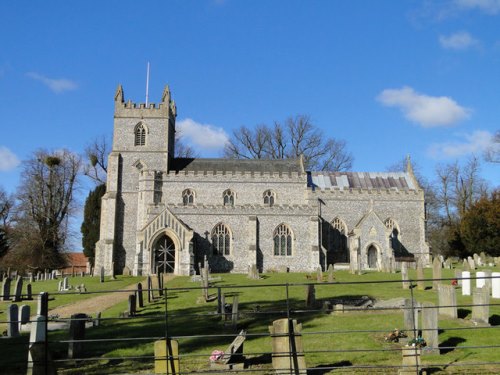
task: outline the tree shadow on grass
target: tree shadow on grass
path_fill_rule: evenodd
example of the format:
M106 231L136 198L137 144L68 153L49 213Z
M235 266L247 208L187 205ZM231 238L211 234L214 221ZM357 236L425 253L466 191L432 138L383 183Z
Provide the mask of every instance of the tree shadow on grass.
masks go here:
M466 341L464 338L460 337L450 337L439 345L440 350L440 354L446 354L454 350L460 344Z
M494 314L489 318L489 322L492 326L496 326L500 325L500 315L496 314Z
M328 373L329 373L333 370L338 369L343 367L347 367L352 366L352 362L345 360L343 361L331 364L323 365L319 365L314 368L310 369L308 369L307 374L308 375L322 375Z
M459 319L465 319L470 313L471 315L471 310L468 309L464 309L461 308L457 309L457 315Z

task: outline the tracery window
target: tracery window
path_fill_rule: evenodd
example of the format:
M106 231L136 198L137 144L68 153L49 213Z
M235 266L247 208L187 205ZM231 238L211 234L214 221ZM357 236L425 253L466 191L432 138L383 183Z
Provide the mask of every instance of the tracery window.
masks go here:
M266 190L263 194L263 198L264 204L268 206L272 206L274 205L276 196L274 192L270 190Z
M214 228L211 235L212 241L212 247L214 255L230 255L231 237L230 231L228 227L222 223L218 223Z
M274 256L292 256L292 247L293 243L292 238L292 233L289 227L285 224L280 224L275 230L273 234L274 246Z
M137 124L134 131L135 133L135 138L134 145L137 146L143 146L145 145L146 135L146 129L142 123L138 123L140 124Z
M234 206L234 192L229 189L228 189L224 191L223 196L223 202L224 206Z
M182 197L184 207L185 206L194 204L194 197L195 195L193 190L191 189L186 189L182 192Z

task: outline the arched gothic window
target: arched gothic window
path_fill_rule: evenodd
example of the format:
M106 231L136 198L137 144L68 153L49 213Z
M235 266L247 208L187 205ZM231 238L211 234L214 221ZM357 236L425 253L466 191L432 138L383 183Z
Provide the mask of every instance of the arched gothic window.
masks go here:
M224 206L234 206L234 192L229 189L228 189L224 191L223 196L223 202Z
M212 241L213 255L230 255L231 249L230 251L231 243L231 236L229 228L225 225L219 222L214 228L211 235Z
M138 123L140 124L137 124L134 131L135 133L135 138L134 145L137 146L144 146L146 142L146 129L142 123Z
M266 190L263 195L264 206L265 205L270 206L270 207L274 205L276 196L274 192L270 190Z
M327 250L327 264L344 263L348 263L350 260L349 252L347 244L347 227L341 219L337 217L338 218L333 219L331 223L325 223L326 228L323 232L323 242L326 246Z
M185 206L194 204L194 197L195 195L193 190L189 189L185 189L182 193L182 195L183 205Z
M273 234L274 246L274 256L292 256L292 245L293 247L292 233L289 227L285 224L280 224L275 230Z

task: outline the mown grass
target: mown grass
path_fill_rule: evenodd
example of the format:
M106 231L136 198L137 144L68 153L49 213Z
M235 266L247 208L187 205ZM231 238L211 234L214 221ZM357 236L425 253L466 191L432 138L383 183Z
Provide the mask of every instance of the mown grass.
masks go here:
M85 343L85 357L92 360L66 362L67 344L59 341L68 339L68 333L60 331L49 333L50 349L61 373L81 374L149 373L153 367L153 341L166 335L179 341L182 372L209 370L208 358L214 349L224 350L238 331L245 328L248 335L244 347L249 371L271 373L271 340L268 329L274 320L288 316L286 311L303 326L303 342L309 374L358 372L363 373L397 373L397 368L401 363L400 343L387 343L383 336L392 330L403 326L403 315L400 310L364 311L326 314L321 308L323 301L366 296L380 300L401 297L410 298L410 291L401 289L400 274L368 273L357 276L344 271L337 271L335 283L316 285L317 306L313 311L305 308L305 283L310 283L305 274L287 274L275 273L265 274L261 280L248 280L245 275L221 274L221 281L213 283L212 294L220 287L226 296L226 302L231 304L233 296L238 296L240 316L237 327L224 324L216 313L217 302L200 302L201 290L187 277L178 277L166 283L168 298L157 298L149 305L145 294L146 306L139 310L136 318L118 319L119 314L127 309L127 302L120 303L105 311L101 327L87 330L86 340L115 340ZM460 314L463 319L446 319L440 316L440 345L451 347L441 353L423 356L423 363L433 369L431 373L497 373L500 368L494 365L500 358L496 346L500 344L498 335L500 308L493 304L490 309L491 328L471 329L470 308L462 308ZM413 293L416 301L437 303L437 293L431 289L420 291L414 288ZM457 299L458 305L471 305L472 297L463 297L458 289ZM443 270L443 278L453 278L452 270ZM385 370L370 368L373 366L388 366ZM431 278L431 271L426 269L426 277ZM415 278L416 274L410 270L410 277ZM169 312L165 318L165 308Z

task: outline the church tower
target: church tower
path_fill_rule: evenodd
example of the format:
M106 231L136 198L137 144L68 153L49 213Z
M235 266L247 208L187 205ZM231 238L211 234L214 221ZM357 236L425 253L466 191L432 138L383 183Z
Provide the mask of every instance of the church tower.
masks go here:
M136 233L143 225L146 213L144 211L148 204L153 204L158 198L155 189L162 175L168 171L170 161L174 157L176 106L173 100L168 85L164 89L160 103L146 105L125 101L122 87L120 84L115 92L114 125L112 151L108 157L107 189L102 201L100 239L96 246L95 266L97 271L104 266L106 274L119 273L126 267L133 269L136 244Z

